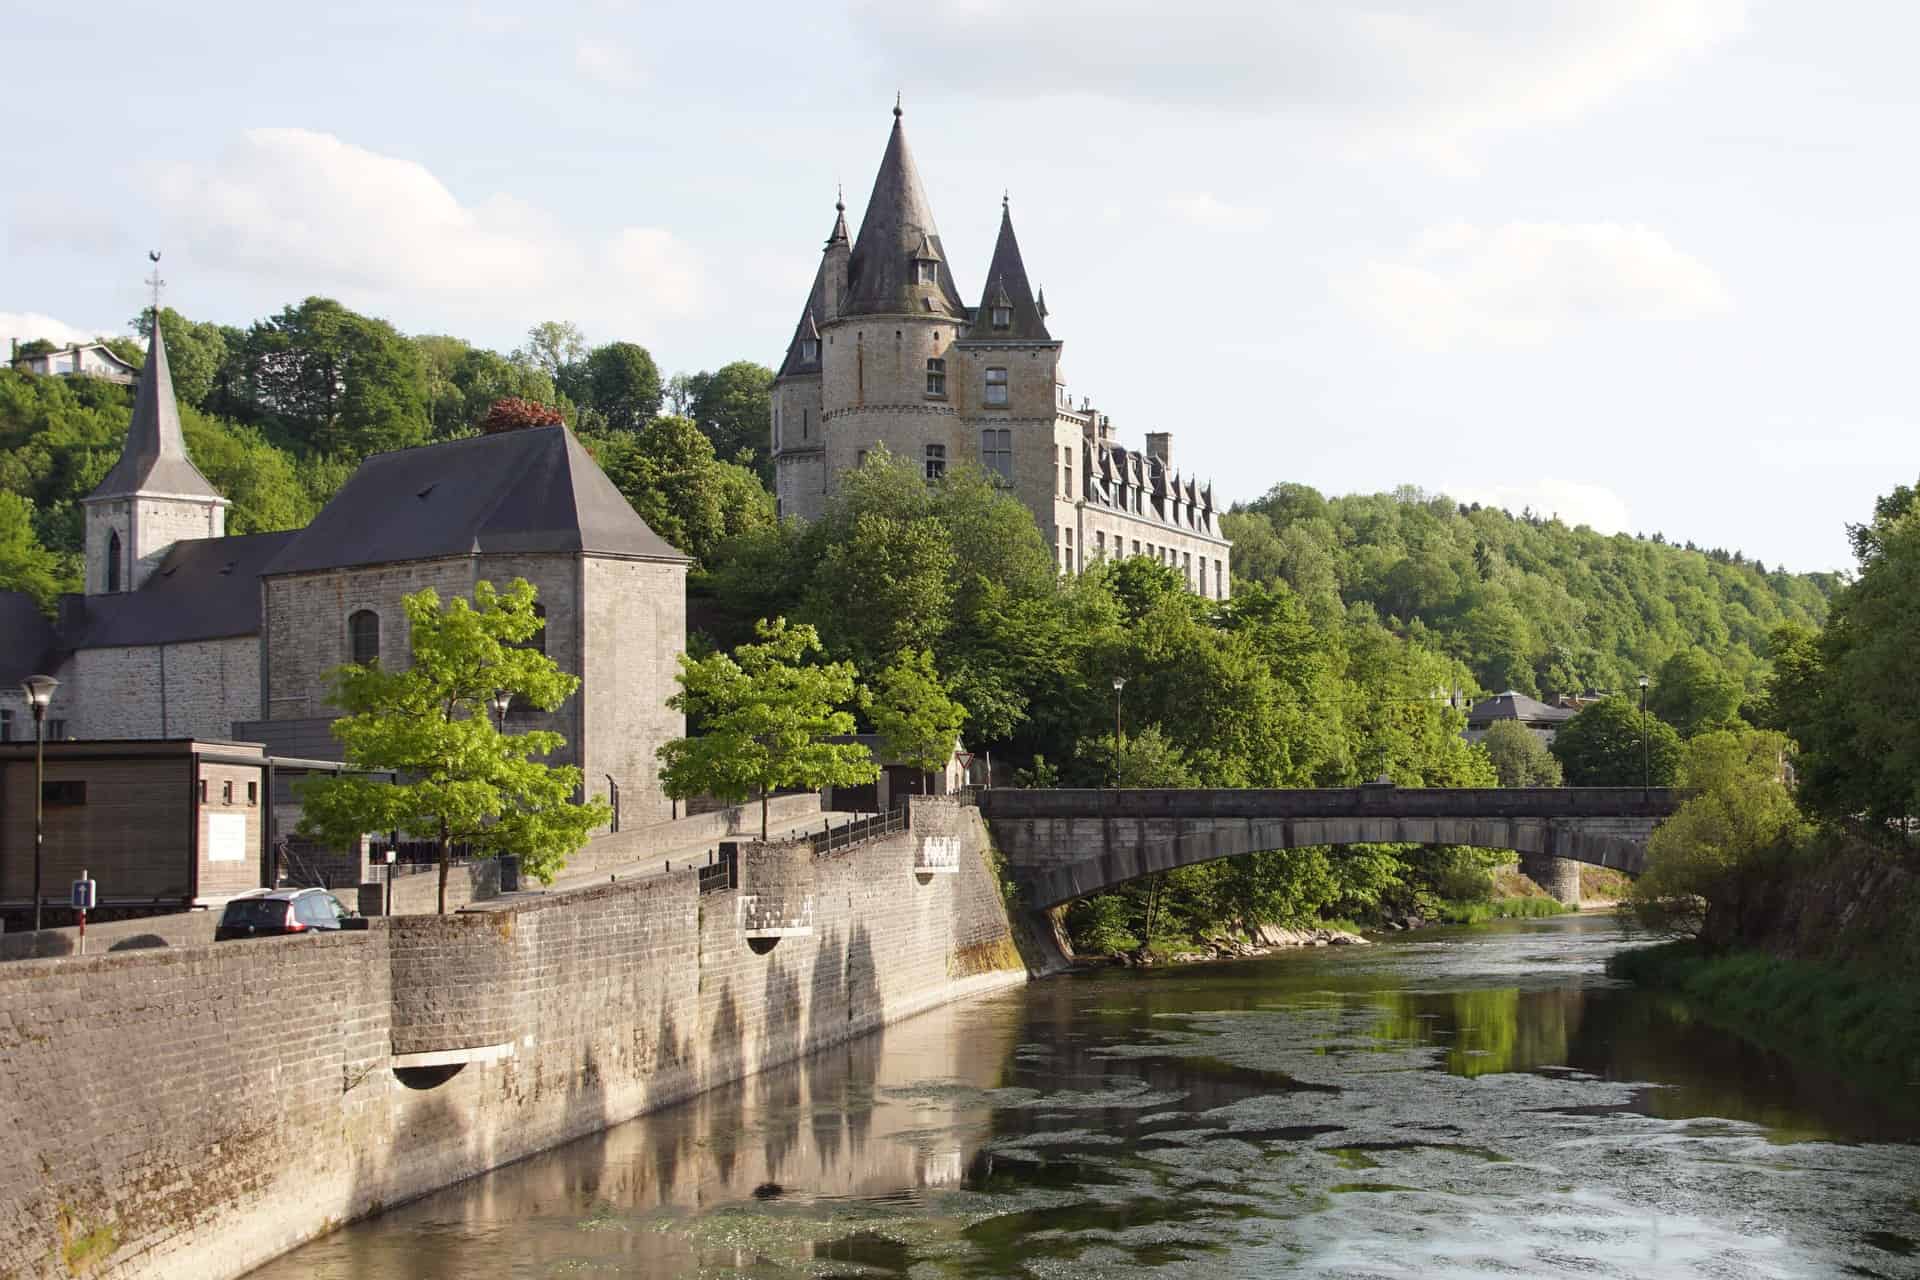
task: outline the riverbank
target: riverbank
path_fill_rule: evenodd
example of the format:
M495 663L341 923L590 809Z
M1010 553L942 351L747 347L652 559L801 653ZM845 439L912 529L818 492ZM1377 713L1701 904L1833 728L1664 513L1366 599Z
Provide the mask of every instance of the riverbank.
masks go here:
M1902 1080L1920 1080L1920 982L1863 976L1828 965L1786 958L1751 949L1713 950L1698 941L1684 941L1622 952L1610 960L1607 972L1649 988L1679 994L1702 1019L1792 1055L1865 1066L1897 1073Z

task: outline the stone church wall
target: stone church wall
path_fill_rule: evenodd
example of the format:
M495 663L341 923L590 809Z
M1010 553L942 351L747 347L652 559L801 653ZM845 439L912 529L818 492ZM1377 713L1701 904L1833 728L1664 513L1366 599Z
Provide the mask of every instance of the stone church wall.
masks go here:
M677 872L454 917L378 921L367 931L20 962L0 967L0 1053L10 1086L0 1097L0 1275L84 1274L106 1280L225 1280L348 1220L853 1037L942 1002L1024 981L976 810L947 800L915 801L912 831L811 861L813 936L784 938L764 956L745 945L733 892L699 895L693 872ZM474 1053L449 1080L415 1074L395 1053L465 1043ZM916 876L916 841L957 841L960 873Z
M166 645L81 649L72 656L51 714L58 715L63 700L69 736L81 738L202 738L218 740L233 739L235 722L257 718L260 694L260 646L255 635Z
M686 632L685 565L587 556L582 562L585 607L581 614L584 685L576 700L581 703L584 782L589 796L606 798L608 774L618 783L623 827L665 821L672 813L659 781L658 747L685 734L685 718L665 705L678 688L676 678Z

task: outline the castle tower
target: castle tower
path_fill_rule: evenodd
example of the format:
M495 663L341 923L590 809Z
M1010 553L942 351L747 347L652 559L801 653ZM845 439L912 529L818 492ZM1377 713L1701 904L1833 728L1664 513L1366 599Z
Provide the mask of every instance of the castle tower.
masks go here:
M828 488L822 394L821 326L835 313L845 294L849 248L843 201L836 201L836 219L800 319L772 386L770 455L775 465L775 490L778 514L812 520L821 516Z
M937 477L961 454L963 432L948 362L951 348L970 322L903 129L901 108L896 104L892 130L856 237L849 248L830 240L824 260L821 388L825 451L824 485L859 465L869 451L882 447ZM837 276L844 255L844 288Z
M177 541L225 536L225 509L230 505L194 466L187 454L156 307L147 361L140 372L127 440L119 461L90 495L82 500L85 511L85 592L90 595L137 590L158 565L168 548Z

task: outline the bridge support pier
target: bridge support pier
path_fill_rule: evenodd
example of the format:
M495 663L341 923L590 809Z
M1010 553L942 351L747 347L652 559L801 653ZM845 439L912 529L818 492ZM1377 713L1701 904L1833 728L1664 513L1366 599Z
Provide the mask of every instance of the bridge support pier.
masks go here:
M1578 907L1581 901L1580 884L1580 862L1547 854L1523 853L1520 858L1520 870L1555 899L1568 906Z

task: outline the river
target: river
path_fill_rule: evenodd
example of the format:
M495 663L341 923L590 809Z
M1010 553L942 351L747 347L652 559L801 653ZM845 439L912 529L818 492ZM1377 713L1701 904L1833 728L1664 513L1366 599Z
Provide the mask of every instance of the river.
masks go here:
M1785 1059L1697 1021L1680 1001L1606 979L1604 959L1629 941L1611 917L1583 916L1423 932L1363 947L1311 950L1216 965L1077 973L920 1016L884 1032L459 1185L313 1243L256 1272L256 1280L546 1280L550 1277L1342 1277L1628 1277L1920 1277L1920 1082L1861 1081Z

